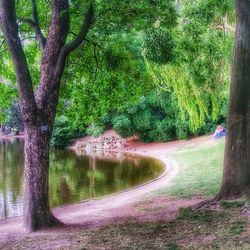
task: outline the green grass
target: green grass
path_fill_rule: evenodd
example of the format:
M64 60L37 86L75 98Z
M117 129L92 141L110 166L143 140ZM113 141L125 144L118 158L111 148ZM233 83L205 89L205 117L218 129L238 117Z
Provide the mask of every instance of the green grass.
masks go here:
M162 189L157 191L157 194L165 194L175 196L175 197L186 198L199 195L206 196L212 196L216 194L219 190L221 184L223 168L224 141L215 141L211 143L211 140L208 145L200 147L194 146L186 148L182 148L171 155L176 160L180 167L180 170L177 176L174 178L172 187L168 189Z
M240 200L230 201L226 201L222 200L224 201L220 201L220 206L225 209L236 208L241 208L246 204L246 200Z

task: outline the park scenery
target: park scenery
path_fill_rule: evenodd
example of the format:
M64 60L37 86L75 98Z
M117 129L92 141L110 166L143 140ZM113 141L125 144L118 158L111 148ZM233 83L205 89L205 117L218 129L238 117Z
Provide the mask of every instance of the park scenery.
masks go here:
M24 0L0 0L0 249L49 250L102 250L138 249L142 250L221 249L250 249L250 0Z

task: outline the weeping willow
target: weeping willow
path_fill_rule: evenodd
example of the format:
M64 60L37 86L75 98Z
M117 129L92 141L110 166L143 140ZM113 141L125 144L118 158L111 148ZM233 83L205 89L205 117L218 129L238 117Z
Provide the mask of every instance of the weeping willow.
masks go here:
M145 60L148 71L154 80L154 84L158 87L165 91L173 91L177 99L178 105L181 112L181 119L184 121L189 121L189 126L192 131L195 131L205 125L206 117L211 116L214 121L218 117L220 108L221 91L214 89L214 86L203 85L199 86L192 79L188 73L188 71L184 66L180 66L175 64L157 65L146 60ZM227 80L228 74L228 66L224 69L219 77L218 81L223 81ZM211 105L212 110L212 114L209 114L209 105Z
M170 38L174 45L172 49L173 58L166 63L159 61L154 61L145 55L144 58L147 70L154 80L154 84L158 87L166 91L170 91L174 93L177 99L178 106L181 112L181 119L186 122L188 121L191 130L195 131L205 125L207 117L215 121L219 116L223 97L227 98L230 72L231 56L235 24L235 20L233 19L234 7L232 0L202 0L186 0L184 1L179 1L180 9L177 25L174 29L165 31L170 34L165 40ZM157 57L168 55L170 48L160 51L162 54ZM160 39L155 39L156 41L153 46L163 47ZM145 47L150 51L152 42Z

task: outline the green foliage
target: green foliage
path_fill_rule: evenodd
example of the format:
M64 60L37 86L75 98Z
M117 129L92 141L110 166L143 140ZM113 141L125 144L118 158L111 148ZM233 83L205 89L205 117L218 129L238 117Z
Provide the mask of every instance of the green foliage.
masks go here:
M120 111L116 109L111 112L107 116L95 119L93 128L96 128L100 134L104 128L112 127L117 133L124 137L128 137L134 135L138 135L142 141L146 142L157 141L167 141L177 139L184 139L192 135L200 135L214 132L214 130L218 124L224 124L226 117L222 112L222 108L225 105L220 105L220 115L217 119L213 121L210 116L206 116L205 125L200 127L194 133L190 128L190 120L181 118L182 112L178 105L178 101L174 92L173 91L155 90L145 96L141 97L137 103L131 104ZM211 108L208 108L208 115L212 113Z
M75 132L70 125L68 118L64 116L60 116L59 118L58 116L55 122L55 123L51 140L51 145L54 147L64 147L68 145L70 140L70 139L74 138L76 134Z
M121 114L116 116L112 119L112 121L113 127L115 131L123 137L128 137L133 135L134 129L132 123L132 122L129 117L125 114Z
M1 77L0 80L0 123L4 122L6 120L7 116L6 110L11 106L12 102L13 99L16 93L15 89L11 86L4 84L1 81Z
M21 131L25 130L24 129L24 125L22 120L20 107L17 99L15 98L14 97L12 104L10 108L6 109L5 113L6 115L5 123L8 127L12 128L12 132L13 131L17 134Z
M174 42L172 36L172 34L168 31L164 31L163 29L157 28L149 30L146 34L145 45L145 55L147 59L155 63L160 64L164 64L172 62L174 58L173 49L174 51Z
M135 134L139 136L141 140L145 142L156 141L167 141L176 138L176 127L184 125L180 122L176 122L180 113L174 99L174 97L171 92L166 93L166 92L153 91L145 97L141 97L139 102L135 105L130 105L123 111L113 116L112 123L114 130L124 137L130 136Z
M143 61L143 57L138 55L138 47L126 46L130 43L124 37L114 36L115 42L111 41L103 48L96 51L99 60L92 56L93 50L92 45L86 46L84 55L81 54L81 51L76 51L77 56L71 59L76 60L73 64L77 67L69 67L66 74L67 84L63 86L61 93L61 101L58 111L62 110L74 124L75 128L84 129L95 120L115 109L122 109L130 103L135 103L141 95L146 93L152 86L150 83L151 77L147 74L145 66ZM81 72L83 78L79 81L75 79L77 72ZM71 100L66 111L63 106L66 100ZM78 62L77 57L83 59ZM140 41L140 36L136 38Z
M179 5L175 6L176 1L168 0L140 1L104 1L93 1L96 18L85 42L68 59L62 82L57 119L63 116L67 121L57 127L54 132L52 143L61 145L59 132L67 138L70 131L86 131L93 135L98 135L109 126L113 125L114 129L123 136L138 134L143 141L164 141L212 132L217 123L224 123L227 111L227 102L230 62L233 39L232 31L224 30L225 20L234 25L234 8L231 0L226 0L222 2L218 0L188 0L178 1ZM0 75L11 83L12 89L0 84L0 121L6 120L6 116L4 112L11 104L11 96L16 95L13 67L4 42L1 54L4 61L0 68ZM33 30L25 22L20 22L19 29L23 41L35 88L39 81L39 65L41 54L37 43L33 37ZM89 1L78 0L70 2L70 12L71 18L70 33L66 41L71 41L79 31L83 15L88 7ZM46 36L51 18L51 9L48 1L38 1L39 20L43 31ZM31 13L31 4L23 0L19 0L17 6L18 17L29 17ZM108 114L106 122L101 118ZM0 35L0 41L4 38Z
M167 91L172 90L175 94L177 99L177 103L182 113L181 117L183 121L189 121L188 125L191 130L197 132L206 124L208 115L214 122L218 119L222 103L227 99L233 39L233 33L223 30L224 20L224 16L232 11L229 1L225 1L225 7L220 1L214 0L202 0L191 1L187 0L182 3L180 13L179 11L178 25L171 31L174 43L174 61L166 64L160 65L151 60L146 60L147 69L153 78L157 87Z
M61 89L61 99L58 106L58 116L65 115L69 120L74 128L85 130L88 125L95 119L106 113L110 110L118 107L123 108L127 103L137 101L139 96L145 93L151 80L146 71L142 56L140 52L142 46L141 35L147 29L154 26L156 22L160 22L161 26L170 27L174 26L176 22L176 14L173 0L135 1L130 0L126 1L119 1L113 0L107 1L103 0L89 1L78 0L74 1L70 1L70 31L66 42L70 42L75 38L75 34L79 33L84 15L88 9L90 2L93 6L95 18L86 40L68 59L63 78L63 85ZM19 29L20 37L23 43L33 82L34 88L39 84L40 74L39 76L41 53L38 44L34 36L33 28L24 21L19 21ZM45 36L48 34L48 30L52 15L51 6L50 1L37 1L39 23ZM4 77L12 83L16 81L12 63L5 43L3 43L1 57L4 61L0 68L0 76ZM20 0L16 2L17 16L26 19L30 17L32 9L31 3L24 0ZM64 108L65 101L69 103L67 109ZM0 44L3 39L2 33L0 31ZM131 40L131 36L137 37ZM136 43L131 42L134 39Z
M100 136L105 130L105 127L103 125L95 123L91 124L86 130L86 132L88 135L92 135L96 137Z
M194 0L196 1L190 0L184 0L183 2L185 7L184 10L184 14L187 18L188 17L198 21L196 22L202 22L208 24L212 23L213 22L220 22L223 16L224 16L233 10L234 6L233 5L233 0L222 0L224 1L218 0Z

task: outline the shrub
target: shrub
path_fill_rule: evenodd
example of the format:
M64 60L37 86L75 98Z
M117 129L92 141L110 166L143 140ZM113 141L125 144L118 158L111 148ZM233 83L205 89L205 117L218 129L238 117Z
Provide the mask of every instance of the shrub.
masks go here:
M86 130L86 133L89 135L91 135L95 137L97 137L101 135L105 130L105 126L101 124L95 123L91 124Z
M123 137L125 137L132 136L134 131L132 122L131 121L128 115L124 114L120 114L122 115L115 116L112 120L112 124L115 131Z
M56 147L66 147L69 143L70 140L75 137L76 132L70 125L68 118L64 116L61 116L56 118L54 127L51 140L51 146Z

